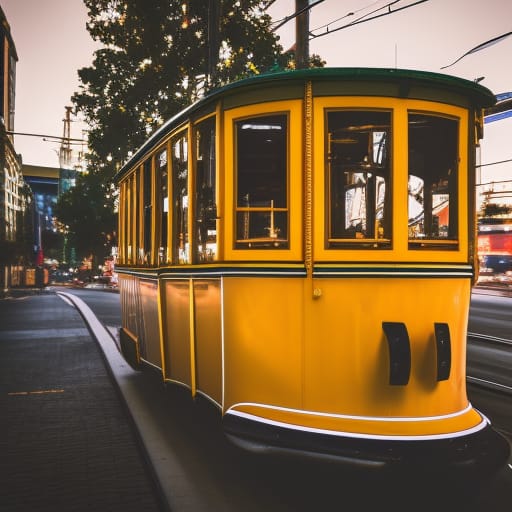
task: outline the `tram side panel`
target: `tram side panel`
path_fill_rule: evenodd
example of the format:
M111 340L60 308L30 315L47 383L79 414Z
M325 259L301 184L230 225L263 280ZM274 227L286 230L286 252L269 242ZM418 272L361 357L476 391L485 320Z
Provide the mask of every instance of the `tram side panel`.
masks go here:
M301 428L306 427L370 436L391 435L438 435L444 432L471 429L481 422L480 416L468 406L465 383L465 344L470 285L468 279L388 278L327 278L314 280L314 287L308 279L233 278L225 280L224 335L225 391L224 413L236 411L252 415L256 421L277 421ZM407 327L411 353L411 370L407 383L396 385L390 383L391 360L383 322L403 323ZM435 323L447 324L451 340L451 365L448 378L438 379ZM321 293L312 295L313 287Z
M304 408L311 411L323 411L330 414L364 418L423 417L445 415L464 410L467 406L465 376L466 305L469 301L470 283L464 279L354 278L315 279L315 287L323 292L319 299L310 301L311 329L305 340L304 359L305 363ZM390 382L390 354L382 322L405 323L409 338L411 354L410 376L406 384L393 386ZM449 379L437 381L437 353L434 323L444 323L449 326L451 339L451 366ZM373 425L375 434L384 426L373 421L363 427L366 434ZM348 421L340 430L359 429Z
M159 342L160 336L158 317L157 282L143 280L138 277L120 273L119 279L122 317L121 340L121 346L124 356L132 366L138 367L143 360L158 368L162 366L161 354Z
M192 378L191 365L192 361L191 346L191 335L190 312L191 303L190 296L190 284L188 279L164 280L165 309L163 313L164 345L164 355L165 379L183 385L192 389Z
M224 279L224 365L225 379L224 412L235 404L246 403L295 408L302 408L302 378L304 322L303 298L305 280L292 278L248 277L232 277Z
M199 279L194 281L194 343L196 388L198 392L209 398L220 407L222 403L222 356L221 283L220 279Z
M161 281L164 288L164 300L162 304L163 334L164 380L188 387L193 397L198 392L211 400L220 408L222 401L222 341L221 318L221 288L219 279L205 280L174 279Z
M158 286L156 281L149 281L141 280L139 288L140 292L140 301L144 330L144 359L157 368L161 368L162 364L160 347L159 343L160 337L160 332L158 318L158 302L157 298L158 292Z

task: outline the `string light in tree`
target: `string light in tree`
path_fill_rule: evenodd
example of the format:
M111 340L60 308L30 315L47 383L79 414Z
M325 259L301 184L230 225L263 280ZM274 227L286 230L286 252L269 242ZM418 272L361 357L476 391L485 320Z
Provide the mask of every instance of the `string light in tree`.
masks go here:
M188 12L187 2L183 2L181 6L182 12L182 21L181 28L183 29L187 29L189 25Z

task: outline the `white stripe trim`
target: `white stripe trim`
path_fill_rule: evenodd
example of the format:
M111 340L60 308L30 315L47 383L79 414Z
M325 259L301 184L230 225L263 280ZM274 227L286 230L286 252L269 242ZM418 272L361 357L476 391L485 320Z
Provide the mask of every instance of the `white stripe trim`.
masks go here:
M391 272L389 271L374 271L370 270L366 271L356 271L320 270L315 270L313 275L326 275L361 276L375 276L380 275L397 277L408 276L418 276L416 277L435 276L450 277L461 276L470 277L474 274L470 271L450 272L420 272L398 271Z
M389 435L369 434L341 431L336 431L325 429L302 426L264 418L251 414L235 410L233 408L246 405L307 415L321 416L333 418L379 422L405 422L432 421L451 418L459 416L473 409L471 405L460 411L446 415L418 417L370 417L362 416L342 415L290 409L274 406L251 403L240 403L233 406L226 411L225 415L231 415L247 419L251 421L298 431L324 434L339 437L346 437L368 439L391 440L412 440L447 439L465 436L479 431L485 428L490 422L483 414L478 411L482 419L480 423L471 428L460 431L440 434L416 435Z

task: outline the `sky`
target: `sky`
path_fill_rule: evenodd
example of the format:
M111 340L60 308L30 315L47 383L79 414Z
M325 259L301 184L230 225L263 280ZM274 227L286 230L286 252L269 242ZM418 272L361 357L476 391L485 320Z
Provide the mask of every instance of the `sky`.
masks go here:
M335 29L394 0L324 0L310 10L310 32L319 36L310 40L310 53L318 54L332 67L394 67L445 73L472 80L482 78L480 83L496 94L512 91L512 35L493 46L467 56L452 66L441 70L481 43L512 31L512 0L428 0L390 15L340 30ZM17 64L15 132L63 136L65 107L71 104L71 97L79 88L78 69L91 65L94 52L98 47L86 30L87 12L82 0L0 0L1 5L9 23L19 59ZM15 135L15 146L25 164L58 167L58 144L35 137ZM506 141L512 133L512 121L508 124L493 123L486 126L482 148L482 163L512 158L512 149ZM268 12L277 21L293 13L296 0L276 0ZM295 24L292 19L277 31L284 49L288 49L295 42ZM71 125L71 138L82 138L86 126L77 119ZM510 164L491 168L500 175L512 177ZM411 4L416 0L403 0L391 8ZM328 35L323 26L330 22Z

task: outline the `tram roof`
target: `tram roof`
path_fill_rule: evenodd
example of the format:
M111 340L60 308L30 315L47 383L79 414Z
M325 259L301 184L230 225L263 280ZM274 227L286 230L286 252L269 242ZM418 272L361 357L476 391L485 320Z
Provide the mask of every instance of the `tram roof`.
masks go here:
M475 82L450 75L417 70L390 68L328 68L312 68L268 73L257 75L230 83L222 87L215 89L168 120L145 141L138 149L130 159L125 162L114 177L116 181L125 174L137 160L141 159L156 146L160 143L161 139L195 112L200 110L209 103L229 95L237 90L254 86L303 82L311 80L315 82L324 81L394 83L402 86L403 97L407 97L407 90L414 85L459 94L467 98L477 108L487 108L493 106L496 102L496 96L487 88Z

